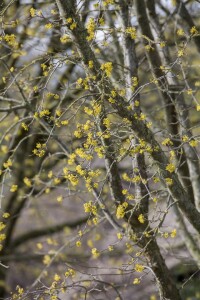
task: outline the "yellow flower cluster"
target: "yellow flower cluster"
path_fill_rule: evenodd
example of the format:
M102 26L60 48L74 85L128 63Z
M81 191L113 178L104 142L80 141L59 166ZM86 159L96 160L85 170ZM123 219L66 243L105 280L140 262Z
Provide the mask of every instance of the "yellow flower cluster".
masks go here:
M69 276L73 277L77 274L76 273L74 269L69 268L65 273L65 277L71 277Z
M75 154L81 158L82 158L89 161L93 159L93 155L88 153L87 152L85 149L81 148L77 148L75 151Z
M124 217L126 208L128 207L128 203L127 202L123 202L125 203L118 205L117 209L116 214L117 219L120 219Z
M120 232L117 233L117 238L120 240L122 240L123 236L124 235Z
M198 31L194 25L190 30L190 33L193 35L197 35L198 33Z
M165 178L165 181L168 186L172 185L173 184L173 180L170 178Z
M101 65L101 71L102 69L109 78L111 75L111 71L112 73L113 67L112 62L107 62Z
M85 113L89 115L94 115L95 117L99 115L100 115L102 108L101 104L97 103L94 101L91 103L92 108L91 109L87 107L84 108Z
M11 159L8 159L7 161L3 163L3 166L5 169L11 167L12 166L12 162Z
M29 130L27 129L29 129L27 124L23 122L21 125L24 130L27 131Z
M76 168L76 172L81 176L82 176L86 175L86 171L82 169L82 166L81 165L77 165Z
M27 187L31 187L32 186L31 181L29 178L25 177L23 180L23 181Z
M91 203L93 202L91 201L90 201L84 204L84 211L87 213L91 213L96 216L97 214L97 207Z
M167 146L172 146L173 144L173 142L168 138L166 138L166 139L162 141L162 145Z
M83 146L84 146L85 149L88 149L92 146L97 146L97 141L93 133L91 132L89 132L87 138L87 139Z
M91 70L94 66L94 63L91 59L88 63L88 66Z
M142 272L144 270L144 266L140 264L136 264L135 267L135 271L138 272Z
M89 82L95 81L96 80L96 76L94 75L90 75L92 76L87 76L85 79L81 78L79 78L76 82L76 87L78 88L82 87L86 90L89 90Z
M48 23L46 24L45 25L45 29L52 29L53 28L53 24L52 23Z
M4 37L4 39L8 45L15 47L19 46L18 45L17 41L16 40L16 36L13 34L6 34Z
M104 7L105 5L105 7L109 5L114 4L114 0L104 0L102 3Z
M18 188L18 185L12 185L10 189L10 192L16 192Z
M0 236L0 242L4 241L6 239L6 235L3 233L1 233ZM0 232L4 230L6 226L3 222L0 222ZM0 252L3 248L3 246L1 243L0 246Z
M138 221L143 224L145 221L144 215L142 214L141 213L138 217Z
M193 139L189 142L190 146L195 147L198 145L198 141Z
M43 149L46 148L46 144L37 143L36 146L36 148L32 151L35 155L39 157L43 157L44 156L46 151Z
M65 34L61 37L60 38L60 42L63 44L65 44L71 41L70 37L68 36L70 35Z
M32 6L32 9L31 7L29 11L31 16L31 17L35 17L36 15L36 11L37 13L36 8L35 10Z
M170 238L175 238L177 234L177 230L175 229L174 228L171 232L170 236L172 237Z
M67 24L70 24L69 27L72 31L74 29L78 26L77 25L75 21L72 21L74 20L70 17L66 19Z
M184 36L185 34L184 30L181 28L177 30L177 35L180 36Z
M135 278L133 282L134 285L140 284L140 282L141 282L139 278Z
M125 181L130 182L137 183L141 181L143 181L139 175L137 175L132 178L129 177L127 173L123 173L122 177Z
M38 112L35 112L34 117L35 118L41 117L39 118L41 118L45 116L49 116L50 115L50 111L47 109L43 109L45 110L41 110L38 114Z
M58 281L62 278L56 273L54 276L54 280L57 281Z
M95 35L95 31L96 25L94 19L95 18L90 18L86 26L87 32L88 33L87 40L90 41L94 39Z
M2 217L6 219L10 217L10 213L6 212L4 213L3 213Z
M179 50L178 51L178 57L180 57L184 56L184 51L185 50L181 49Z
M137 36L136 32L136 28L134 27L127 27L125 31L126 33L130 35L132 39L136 39Z
M173 173L174 172L176 168L174 164L171 163L166 166L166 170L171 173Z
M0 231L2 231L6 226L3 222L0 222Z
M100 252L96 249L98 248L92 248L91 252L93 256L93 258L98 258L100 254Z
M103 158L105 155L105 151L103 146L97 146L99 147L95 147L94 150L97 154L99 158Z
M107 129L110 129L111 127L111 123L108 117L103 119L103 123Z
M52 97L57 100L61 97L57 94L53 94L55 93L48 92L47 95L47 97Z
M70 173L70 172L67 168L63 168L64 178L69 180L72 185L74 186L78 185L79 181L79 180L77 176L77 175Z
M78 240L77 242L76 240L76 245L77 247L81 247L82 244L80 240Z

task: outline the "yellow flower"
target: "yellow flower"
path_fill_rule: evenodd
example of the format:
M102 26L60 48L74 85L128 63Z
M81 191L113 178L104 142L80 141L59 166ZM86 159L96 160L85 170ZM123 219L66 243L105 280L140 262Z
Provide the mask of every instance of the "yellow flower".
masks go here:
M193 36L194 35L198 34L198 31L194 25L190 30L190 32Z
M145 221L144 215L142 214L141 213L138 217L138 221L143 224Z
M127 34L130 34L131 38L134 39L137 37L136 32L136 28L134 27L127 27L125 31Z
M23 122L21 125L22 127L25 131L28 131L28 128L27 124Z
M185 35L185 33L183 29L178 29L177 31L177 35L181 36Z
M163 237L167 239L169 237L169 233L168 232L164 232L163 235Z
M92 248L91 252L94 258L98 258L100 254L100 252L96 249L98 248Z
M173 229L170 235L171 235L172 238L175 238L177 234L177 233L176 229Z
M4 212L6 213L3 213L2 217L6 219L10 217L10 214L8 212Z
M178 51L178 57L182 57L184 55L184 51L185 50L181 49L179 50Z
M18 185L12 185L10 189L10 192L16 192L18 188Z
M123 202L125 203L118 205L116 215L117 219L119 219L123 218L125 214L125 210L128 206L128 203L127 202Z
M29 11L31 16L31 17L35 17L36 16L36 12L37 12L32 6L32 9L31 7Z
M13 46L17 46L16 36L14 34L8 35L10 34L6 34L4 37L4 40L9 44L7 45ZM14 71L14 68L13 69Z
M87 23L86 28L88 33L87 40L90 41L94 39L95 35L95 31L96 25L94 19L95 18L90 18L88 24Z
M17 284L16 289L19 295L22 295L24 293L24 289L22 288L18 285Z
M134 285L140 284L140 279L139 278L135 278L133 282Z
M6 226L3 222L0 222L0 231L2 231Z
M68 269L65 273L66 278L67 277L72 276L70 277L74 277L76 273L75 270L71 269Z
M111 74L113 67L112 62L107 62L101 65L101 70L105 71L106 74L109 78L111 75Z
M138 272L142 272L144 270L144 266L140 265L141 264L136 264L135 267L135 271Z
M54 275L54 280L57 281L58 281L62 278L57 274Z
M72 30L76 28L77 26L76 22L73 22L70 26L71 31Z
M37 243L36 245L39 250L43 249L43 247L42 243Z
M198 145L198 141L196 140L192 140L189 142L190 146L195 147Z
M8 159L7 162L3 163L4 168L8 168L12 166L12 162L11 159Z
M6 235L4 234L0 234L0 242L1 242L6 239Z
M120 241L123 237L122 233L118 232L117 235L117 237Z
M87 213L92 213L93 215L97 215L97 207L91 203L93 202L91 201L90 201L84 204L84 211Z
M176 167L171 163L166 166L166 170L170 172L171 173L173 173L174 172Z
M192 95L193 94L193 90L192 89L188 89L187 92L188 95Z
M81 247L82 244L80 240L79 239L76 243L76 245L77 247Z
M43 264L48 265L50 263L51 259L52 258L48 255L45 255L43 259Z
M45 26L46 29L50 29L54 26L50 23L47 23Z
M71 24L73 21L74 20L70 17L66 19L66 22L69 24Z
M165 178L165 180L166 184L170 186L171 185L173 184L173 180L170 178Z
M105 6L108 6L110 4L114 4L114 0L105 0L102 2L103 6L107 7Z
M63 201L63 196L58 196L56 200L60 203Z
M100 25L103 26L105 25L105 20L101 17L102 18L98 18L100 19L98 20Z
M23 180L23 181L27 187L31 187L32 186L31 182L29 178L25 177Z
M174 144L173 143L169 138L165 138L167 139L163 140L162 145L166 146L170 146Z
M91 59L88 63L89 68L92 69L94 67L94 63Z
M185 134L182 138L183 143L184 142L187 142L189 139L190 138L186 135Z

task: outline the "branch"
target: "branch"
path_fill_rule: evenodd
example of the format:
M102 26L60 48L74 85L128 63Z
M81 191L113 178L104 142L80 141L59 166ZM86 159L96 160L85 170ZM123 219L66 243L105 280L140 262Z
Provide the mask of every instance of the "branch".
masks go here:
M66 222L56 225L45 228L33 230L24 234L21 235L13 240L9 246L9 248L16 248L28 241L34 239L45 236L45 235L58 233L58 232L62 231L65 227L68 227L72 229L85 223L88 219L88 217L86 217L73 222Z
M180 124L181 136L186 135L190 138L192 138L192 133L190 129L191 127L187 108L183 94L180 89L180 82L169 72L168 76L166 76L166 90L171 91L171 94L162 91L163 98L166 103L166 113L168 116L172 115L172 122L169 127L170 132L174 138L174 146L177 148L183 148L184 151L182 155L178 152L177 156L181 166L179 169L182 177L182 181L187 190L187 193L194 196L196 208L200 211L200 187L199 183L200 177L200 170L198 162L198 157L194 150L189 143L181 144L181 137L179 133L179 126ZM155 10L155 4L154 0L147 1L147 4L149 15L155 29L151 31L149 24L146 20L148 18L144 1L142 0L137 5L138 20L143 34L154 41L160 38L166 39L162 35L161 29ZM156 60L161 66L161 61L168 68L170 69L171 57L167 46L165 50L163 50L158 43L155 47L154 51L151 51L147 54L151 63L152 67L157 56ZM157 76L161 76L159 70L152 68L152 72ZM166 95L171 103L171 108L167 106L167 102ZM192 184L193 190L191 194L191 188L187 188ZM162 89L162 83L159 79L160 88ZM189 181L183 178L187 178L190 177ZM179 94L175 95L176 90ZM153 37L152 31L155 35Z
M186 22L188 26L188 30L189 30L193 27L196 27L194 22L184 3L183 4L182 0L178 0L176 1L177 5L177 9L180 14L181 18L182 16L183 21L185 21ZM200 36L198 35L193 37L194 41L199 52L200 52ZM200 3L199 0L198 2Z
M160 172L163 178L169 178L169 173L165 170L166 166L169 162L158 143L155 139L153 134L150 129L146 126L144 122L134 117L133 112L128 108L128 104L124 102L124 98L117 94L116 98L116 102L112 104L113 108L117 110L120 117L122 118L126 118L130 121L132 129L137 137L143 139L153 148L152 157L157 164L160 170ZM96 76L98 82L101 78L100 65L95 56L86 38L86 33L84 28L76 12L74 5L72 1L63 1L63 7L59 0L55 0L59 8L61 7L62 16L75 18L73 19L77 22L77 26L73 31L74 40L77 46L85 64L87 67L90 60L93 60L95 68L92 69L92 74ZM185 191L180 182L177 175L172 174L173 184L169 186L169 190L174 200L178 202L179 207L197 231L200 232L200 214L194 206L191 201L188 201L189 196ZM106 94L110 94L110 91L114 89L110 81L105 87ZM88 68L88 72L90 71Z

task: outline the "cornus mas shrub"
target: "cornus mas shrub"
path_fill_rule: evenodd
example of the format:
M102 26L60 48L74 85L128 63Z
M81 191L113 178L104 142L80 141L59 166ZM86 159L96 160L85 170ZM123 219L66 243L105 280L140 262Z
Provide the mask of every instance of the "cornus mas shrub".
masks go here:
M119 0L101 0L5 1L0 6L0 69L1 73L0 86L0 173L1 181L0 204L1 211L0 232L0 299L121 299L165 299L172 300L200 298L198 283L200 260L200 180L199 151L200 95L199 90L200 26L198 16L200 9L199 1Z

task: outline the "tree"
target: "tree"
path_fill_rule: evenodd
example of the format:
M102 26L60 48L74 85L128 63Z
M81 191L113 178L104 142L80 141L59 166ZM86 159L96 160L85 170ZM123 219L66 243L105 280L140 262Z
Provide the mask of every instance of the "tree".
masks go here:
M1 142L1 202L2 220L0 224L1 240L0 298L9 297L13 299L90 299L97 297L105 299L186 299L191 280L181 286L176 280L175 273L169 261L170 255L181 264L185 263L184 259L178 258L180 245L184 251L184 255L192 264L192 277L200 266L200 178L199 155L199 119L200 104L198 98L200 85L198 68L200 45L197 14L200 8L199 1L172 1L144 0L126 1L122 0L86 1L56 0L47 2L4 1L1 6L1 82L0 86ZM14 269L19 271L20 278L12 275ZM27 279L23 278L20 270L24 268ZM198 298L194 290L192 296Z

